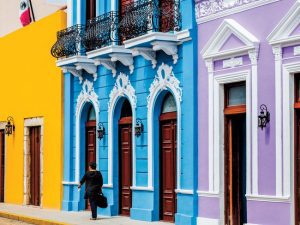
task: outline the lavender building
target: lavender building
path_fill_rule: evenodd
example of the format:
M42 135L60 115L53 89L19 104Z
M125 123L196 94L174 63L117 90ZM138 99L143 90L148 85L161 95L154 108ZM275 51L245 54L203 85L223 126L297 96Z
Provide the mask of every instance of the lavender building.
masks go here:
M198 174L199 178L198 187L198 225L215 225L219 224L238 225L243 224L254 225L286 225L299 224L300 204L299 192L300 186L300 132L299 125L300 119L299 106L300 96L299 92L300 68L300 0L205 0L196 2L196 17L198 25L198 90L199 96L198 100L199 136L198 148L199 166Z

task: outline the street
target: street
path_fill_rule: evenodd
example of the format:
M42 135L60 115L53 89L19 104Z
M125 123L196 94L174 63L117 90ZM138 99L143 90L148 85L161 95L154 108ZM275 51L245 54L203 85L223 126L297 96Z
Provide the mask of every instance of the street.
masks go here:
M0 217L0 224L3 225L29 225L29 223L27 223L19 221L8 219Z

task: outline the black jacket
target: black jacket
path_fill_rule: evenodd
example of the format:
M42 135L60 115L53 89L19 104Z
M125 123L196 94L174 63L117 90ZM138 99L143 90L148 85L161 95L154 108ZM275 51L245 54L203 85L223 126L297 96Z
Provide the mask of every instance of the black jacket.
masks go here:
M86 183L86 190L84 198L86 199L89 198L93 198L97 194L101 192L101 189L103 185L103 178L101 173L99 172L101 171L88 171L82 178L80 182L81 185L85 183Z

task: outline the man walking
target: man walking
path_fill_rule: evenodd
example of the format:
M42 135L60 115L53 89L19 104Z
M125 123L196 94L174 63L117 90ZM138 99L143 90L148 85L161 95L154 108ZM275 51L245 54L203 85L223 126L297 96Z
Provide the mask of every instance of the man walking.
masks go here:
M89 164L89 169L82 178L78 187L79 189L86 181L86 189L85 193L84 198L89 200L91 208L92 213L92 217L91 220L96 220L97 218L97 195L102 192L103 180L103 178L101 172L96 170L96 164L97 163L93 162Z

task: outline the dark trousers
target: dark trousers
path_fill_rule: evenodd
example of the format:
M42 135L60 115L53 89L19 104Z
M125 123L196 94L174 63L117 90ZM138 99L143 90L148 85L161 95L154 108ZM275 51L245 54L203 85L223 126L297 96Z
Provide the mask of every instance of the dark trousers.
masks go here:
M96 199L94 198L89 198L89 200L91 208L92 214L92 218L97 218L97 208Z

